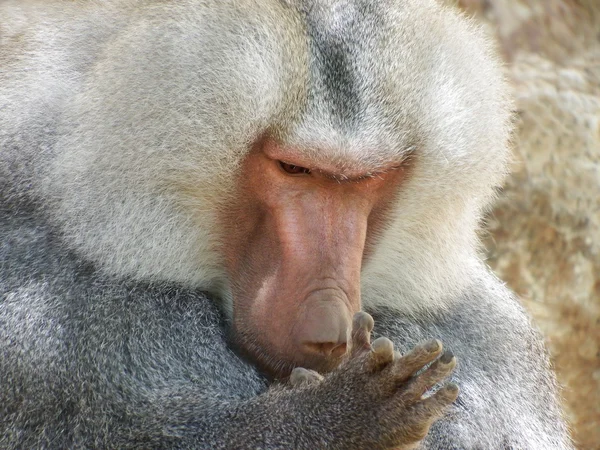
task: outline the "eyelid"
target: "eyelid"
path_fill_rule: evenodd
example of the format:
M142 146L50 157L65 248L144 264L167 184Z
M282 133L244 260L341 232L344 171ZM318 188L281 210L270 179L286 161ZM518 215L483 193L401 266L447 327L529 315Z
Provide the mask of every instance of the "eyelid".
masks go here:
M290 163L280 160L278 160L278 163L281 169L290 175L301 175L305 174L307 175L311 173L311 169L305 167ZM288 170L287 170L285 166L289 166L292 170L297 169L298 169L298 172L292 172Z

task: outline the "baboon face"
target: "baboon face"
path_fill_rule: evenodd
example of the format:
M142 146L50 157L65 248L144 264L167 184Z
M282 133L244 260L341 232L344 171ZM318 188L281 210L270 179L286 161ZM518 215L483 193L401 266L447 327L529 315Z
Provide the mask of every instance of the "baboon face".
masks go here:
M235 205L228 205L223 226L228 230L225 251L233 287L234 334L248 352L270 370L283 373L296 366L326 370L335 366L347 351L352 316L361 309L360 288L361 265L374 231L385 225L385 211L405 173L404 166L388 164L373 170L347 170L332 163L307 159L302 153L270 139L264 139L255 146L244 161L238 175Z

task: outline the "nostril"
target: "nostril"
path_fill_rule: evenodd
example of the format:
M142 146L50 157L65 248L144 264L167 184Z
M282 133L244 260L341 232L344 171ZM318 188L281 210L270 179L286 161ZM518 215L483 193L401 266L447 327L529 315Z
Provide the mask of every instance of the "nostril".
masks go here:
M304 346L308 353L317 353L326 356L335 358L340 357L346 353L347 349L347 343L325 342L305 342Z

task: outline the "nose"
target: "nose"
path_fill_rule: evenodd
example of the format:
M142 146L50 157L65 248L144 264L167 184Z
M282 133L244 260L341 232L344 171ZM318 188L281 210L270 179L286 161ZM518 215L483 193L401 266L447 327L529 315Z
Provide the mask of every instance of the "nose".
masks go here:
M342 302L331 302L310 308L306 311L299 337L299 341L302 351L308 355L315 356L337 358L345 354L347 350L347 344L351 329L351 318L348 309Z

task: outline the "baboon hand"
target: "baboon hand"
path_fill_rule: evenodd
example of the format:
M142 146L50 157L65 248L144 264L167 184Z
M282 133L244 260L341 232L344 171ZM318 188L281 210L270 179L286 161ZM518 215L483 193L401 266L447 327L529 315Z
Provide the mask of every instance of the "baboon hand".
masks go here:
M442 343L436 339L419 345L406 355L401 355L394 350L393 342L386 338L378 338L371 345L369 336L373 328L373 318L365 312L359 312L353 319L352 341L348 360L332 373L323 376L313 371L297 368L291 373L290 382L305 399L317 415L314 419L323 426L329 427L332 434L336 439L336 448L353 449L406 449L414 446L425 437L432 423L441 417L447 407L457 398L459 391L458 386L452 383L445 384L431 395L424 395L453 371L457 361L450 351L442 353Z

